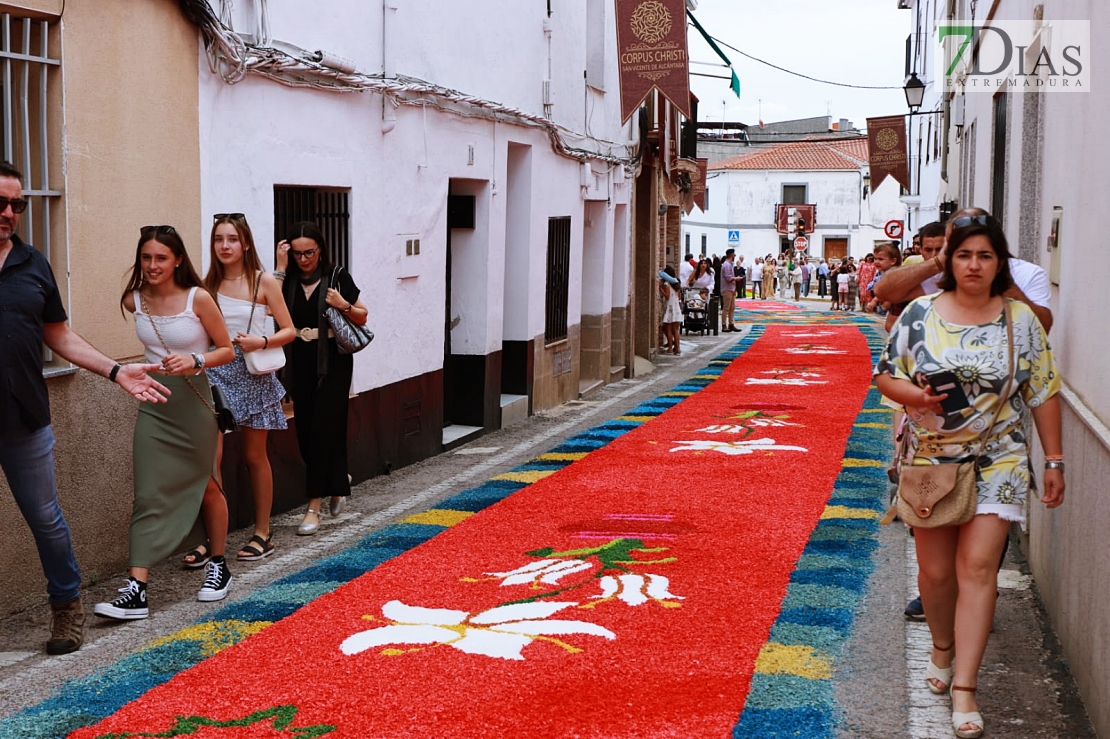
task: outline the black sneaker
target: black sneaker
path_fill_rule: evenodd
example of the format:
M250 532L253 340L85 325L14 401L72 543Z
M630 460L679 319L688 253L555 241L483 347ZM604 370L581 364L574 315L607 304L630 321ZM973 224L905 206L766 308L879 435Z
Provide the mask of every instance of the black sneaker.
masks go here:
M125 620L143 619L148 617L146 584L129 577L124 587L119 589L121 595L111 602L99 603L94 608L94 614L101 617Z
M919 596L908 602L904 611L904 615L909 619L920 621L926 620L925 614L920 596Z
M207 563L205 571L205 578L202 588L198 591L197 599L202 602L208 602L219 601L225 598L228 592L232 579L226 560L221 557L218 562L215 558Z

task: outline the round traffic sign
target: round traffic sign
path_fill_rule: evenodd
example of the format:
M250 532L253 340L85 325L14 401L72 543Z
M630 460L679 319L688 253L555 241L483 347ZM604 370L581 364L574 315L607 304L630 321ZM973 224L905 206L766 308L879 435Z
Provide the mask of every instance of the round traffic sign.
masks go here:
M884 227L884 232L887 237L891 239L901 239L903 234L904 227L902 221L898 220L889 220Z
M799 236L794 239L794 249L798 251L805 251L808 247L808 241L807 237L803 236Z

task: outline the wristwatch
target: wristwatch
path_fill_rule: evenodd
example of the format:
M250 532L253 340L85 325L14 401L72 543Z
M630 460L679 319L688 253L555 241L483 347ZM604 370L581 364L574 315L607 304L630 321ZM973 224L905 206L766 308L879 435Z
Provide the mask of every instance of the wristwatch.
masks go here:
M1045 464L1045 469L1048 470L1057 469L1061 471L1062 474L1065 470L1065 463L1062 461L1047 461Z
M194 363L194 367L197 369L202 369L205 363L204 359L204 355L200 353L191 353Z

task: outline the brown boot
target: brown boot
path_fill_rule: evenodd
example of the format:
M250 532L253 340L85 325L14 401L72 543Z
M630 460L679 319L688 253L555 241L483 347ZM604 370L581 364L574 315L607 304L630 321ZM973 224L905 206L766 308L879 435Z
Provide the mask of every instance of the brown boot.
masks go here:
M52 614L51 629L51 637L47 643L46 650L49 655L60 655L70 653L79 649L83 642L83 629L85 621L85 614L80 597L72 601L51 603Z

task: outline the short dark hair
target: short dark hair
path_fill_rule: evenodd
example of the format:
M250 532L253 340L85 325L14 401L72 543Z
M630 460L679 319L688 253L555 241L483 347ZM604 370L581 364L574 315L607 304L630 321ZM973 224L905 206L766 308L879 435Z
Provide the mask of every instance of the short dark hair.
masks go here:
M730 248L726 250L725 255L726 257L731 256L735 254L735 250L731 248Z
M931 238L944 237L946 230L946 224L942 223L938 221L934 221L924 226L919 230L918 234L922 239Z
M22 186L24 180L22 172L12 164L5 160L0 160L0 177L4 177L17 179Z
M1011 255L1006 237L1000 223L988 214L986 225L976 222L961 228L954 228L948 238L944 271L937 283L938 287L945 292L955 290L957 283L954 275L953 256L962 243L973 236L982 235L986 236L999 262L999 268L991 285L990 294L994 296L1003 294L1014 284L1009 266Z

